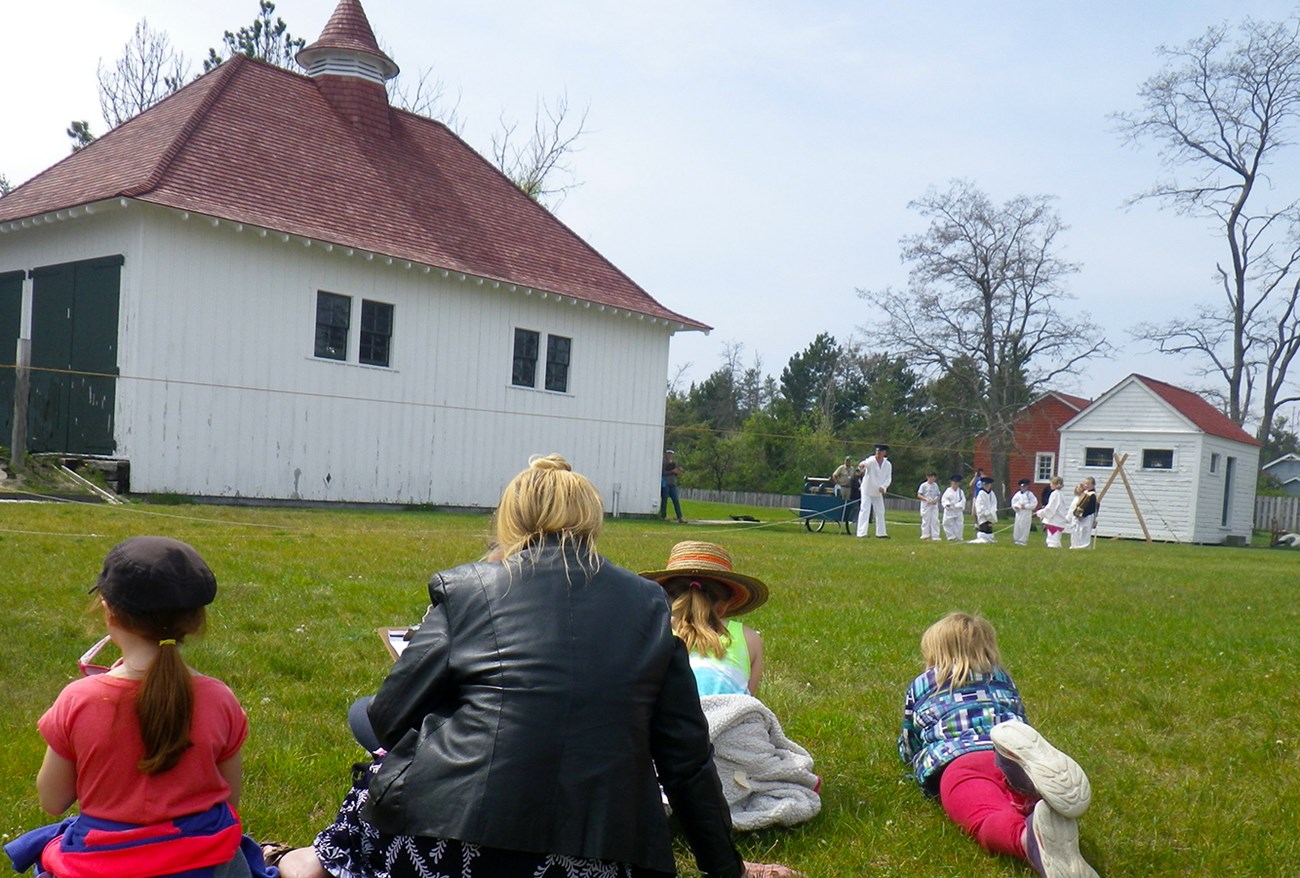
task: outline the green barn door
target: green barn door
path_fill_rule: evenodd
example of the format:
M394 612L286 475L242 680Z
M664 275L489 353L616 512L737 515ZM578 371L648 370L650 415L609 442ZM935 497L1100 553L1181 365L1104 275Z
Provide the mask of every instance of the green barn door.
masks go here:
M8 447L12 441L13 417L13 399L15 384L16 344L21 330L22 289L25 272L0 273L0 445Z
M34 453L43 451L111 455L115 450L113 427L117 365L118 318L121 256L38 268L33 271L32 352L31 396L29 406L29 447Z

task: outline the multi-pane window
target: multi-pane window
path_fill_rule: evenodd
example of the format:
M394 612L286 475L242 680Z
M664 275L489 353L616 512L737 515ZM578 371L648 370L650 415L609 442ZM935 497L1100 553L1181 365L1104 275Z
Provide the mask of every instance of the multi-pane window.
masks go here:
M1113 463L1113 447L1086 447L1085 452L1084 467L1111 467Z
M316 323L314 353L316 357L338 360L346 360L351 311L351 297L320 291L317 296Z
M1174 453L1172 449L1144 449L1142 459L1142 469L1172 469Z
M542 355L542 332L515 327L514 337L511 382L513 386L537 389L539 360ZM572 344L572 338L547 333L545 341L542 381L542 390L564 393L568 392Z
M545 390L563 392L567 391L571 344L571 338L554 335L548 335L546 357Z
M520 328L515 328L512 374L512 384L521 387L535 387L540 336L539 332Z
M359 362L363 364L388 367L390 363L390 352L393 323L394 305L386 303L363 300L361 307Z
M1049 483L1055 471L1055 454L1051 452L1039 452L1036 454L1035 465L1034 481L1038 483Z

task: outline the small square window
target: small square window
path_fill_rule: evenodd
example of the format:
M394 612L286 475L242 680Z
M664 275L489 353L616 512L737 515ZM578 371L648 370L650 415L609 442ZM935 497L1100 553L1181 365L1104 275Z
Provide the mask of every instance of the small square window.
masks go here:
M318 292L316 317L314 356L341 361L347 358L348 332L350 327L351 297L325 292Z
M546 362L545 389L550 391L567 392L567 379L570 360L571 338L552 335L548 335Z
M1048 483L1054 474L1055 466L1055 454L1050 452L1040 452L1036 454L1035 463L1035 476L1034 481L1038 483Z
M536 387L536 381L540 334L537 331L515 328L512 373L512 384L521 387Z
M394 306L392 304L363 300L361 310L359 362L363 364L388 367L390 363L390 351L393 323Z
M1113 447L1086 447L1085 452L1084 467L1111 467L1113 463Z
M1173 459L1174 453L1172 449L1144 449L1142 456L1142 469L1160 469L1165 470L1172 469Z

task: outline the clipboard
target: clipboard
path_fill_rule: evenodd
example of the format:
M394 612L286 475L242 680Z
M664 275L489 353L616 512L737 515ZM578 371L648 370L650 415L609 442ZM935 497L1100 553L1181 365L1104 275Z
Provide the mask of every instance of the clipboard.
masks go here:
M376 630L384 645L393 660L396 661L409 643L409 637L412 631L411 627L381 627Z

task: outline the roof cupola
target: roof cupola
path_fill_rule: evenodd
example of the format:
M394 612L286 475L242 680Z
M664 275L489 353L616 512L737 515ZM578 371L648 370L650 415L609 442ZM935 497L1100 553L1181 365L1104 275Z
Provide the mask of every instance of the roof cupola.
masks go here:
M337 111L354 125L387 135L389 131L389 105L384 83L398 74L400 68L379 47L367 17L359 0L340 0L319 39L297 53L296 61L317 84L318 88Z

